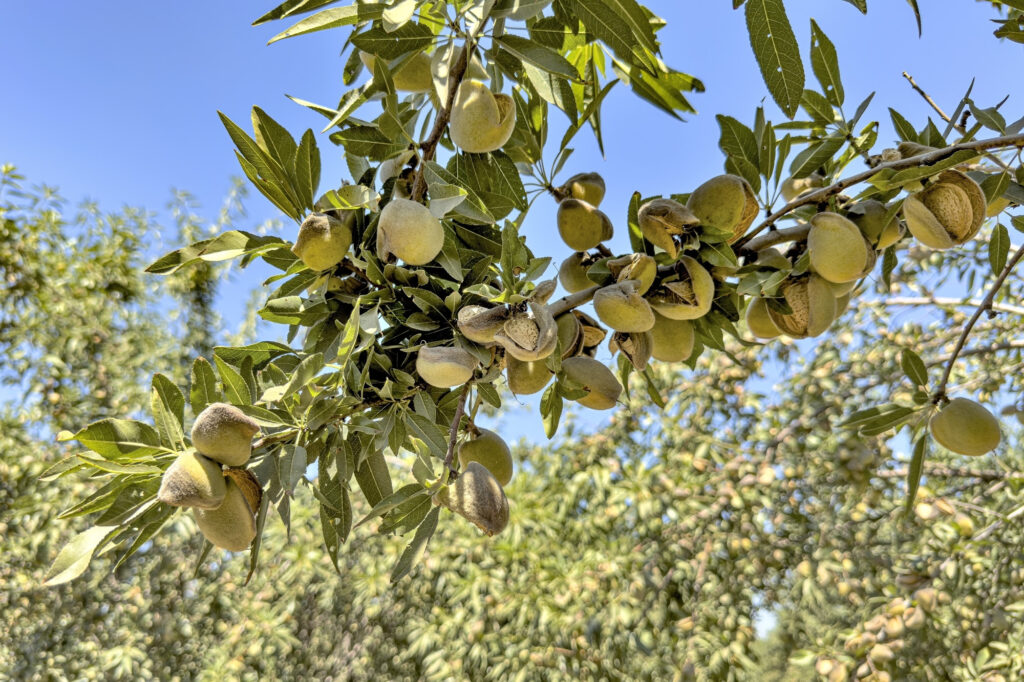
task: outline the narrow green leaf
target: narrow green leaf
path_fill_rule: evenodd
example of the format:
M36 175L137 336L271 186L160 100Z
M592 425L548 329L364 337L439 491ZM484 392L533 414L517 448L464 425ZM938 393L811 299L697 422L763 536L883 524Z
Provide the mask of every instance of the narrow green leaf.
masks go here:
M928 387L928 382L927 369L925 364L918 354L910 349L904 348L901 352L900 359L901 367L908 378L917 386L924 388Z
M148 424L132 420L109 418L92 423L75 434L74 438L87 448L108 459L116 461L134 460L170 450L161 445L158 433Z
M288 383L284 385L272 387L266 390L260 398L260 402L278 402L306 386L324 367L324 361L322 353L316 353L303 359L293 371Z
M300 21L284 31L269 39L268 44L287 38L333 28L380 19L386 6L382 3L366 3L361 1L345 7L328 9Z
M280 124L259 107L253 106L251 116L256 143L284 168L288 168L292 164L297 148L296 142L290 133Z
M894 127L901 140L917 142L918 136L915 128L906 118L893 108L889 108L890 117Z
M395 59L415 50L421 50L427 47L435 37L433 33L425 24L408 23L390 33L381 26L376 26L353 37L351 42L359 49L389 61Z
M824 32L812 18L811 20L811 60L813 72L821 85L828 100L837 107L841 107L844 102L844 92L841 80L837 53L834 45Z
M379 451L368 454L355 472L356 481L370 505L374 506L393 492L390 474L383 452Z
M542 396L540 404L540 409L543 421L546 436L550 439L554 436L557 430L561 415L563 406L563 400L558 390L558 384L555 382L548 386Z
M439 507L435 507L426 514L413 539L402 553L392 570L390 579L391 583L397 582L407 575L421 558L430 539L436 530L440 509Z
M768 89L775 101L790 120L795 116L803 94L805 77L798 44L787 16L782 0L748 0L745 10L746 21L752 47Z
M84 573L96 552L106 540L120 530L119 526L96 526L79 534L63 547L44 578L44 586L54 586L70 582Z
M252 25L255 26L275 20L281 19L295 14L299 14L312 11L337 2L340 0L286 0L273 9L267 12L254 21Z
M207 240L203 240L172 252L162 257L146 268L146 272L158 274L170 274L185 266L198 261L221 261L244 255L257 253L286 246L289 244L278 237L256 235L242 231L232 230Z
M184 447L184 436L183 431L185 398L178 387L169 379L162 374L155 374L152 379L151 402L151 410L157 430L164 444L173 449L179 449Z
M907 482L907 495L905 509L908 515L911 511L919 488L923 470L923 464L926 456L927 448L927 434L922 434L915 444L911 461L908 469Z
M799 152L794 158L790 166L790 174L797 178L807 177L820 168L828 161L833 158L846 142L845 137L837 133L811 144Z
M988 254L993 274L997 275L1001 273L1006 264L1010 246L1010 238L1007 228L1001 224L997 224L993 230L991 238L988 245Z
M190 403L193 415L197 415L211 403L222 401L222 395L217 387L216 376L212 366L204 357L197 357L192 366L190 393Z
M506 34L494 39L501 47L523 62L531 64L548 73L572 80L578 80L579 75L575 67L559 54L553 50L528 39L512 34Z
M238 405L251 405L255 397L250 394L248 386L240 374L219 357L215 356L214 360L218 370L227 402Z

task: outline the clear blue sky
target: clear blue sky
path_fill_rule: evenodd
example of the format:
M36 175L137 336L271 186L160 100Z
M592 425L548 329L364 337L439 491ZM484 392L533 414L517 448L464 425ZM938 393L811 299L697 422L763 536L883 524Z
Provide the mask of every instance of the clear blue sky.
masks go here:
M172 188L187 189L200 199L208 216L214 216L233 175L241 175L230 142L217 117L218 108L246 126L250 107L257 103L294 132L322 127L323 118L285 99L285 93L316 102L334 105L341 91L343 29L265 45L286 23L251 28L251 20L277 3L179 1L174 4L117 0L100 3L4 1L0 4L0 43L4 48L0 95L0 162L13 163L33 181L57 185L68 199L92 198L110 210L126 204L162 210ZM589 134L581 134L565 174L595 169L605 176L610 191L603 207L620 226L629 196L636 188L646 194L684 192L723 170L715 113L724 113L750 123L756 106L765 101L772 120L783 120L769 100L749 47L742 12L733 11L728 0L692 2L658 0L647 4L669 22L661 34L666 62L703 79L708 92L691 97L700 114L683 124L642 103L621 86L605 101L606 160L601 158ZM1017 70L1024 61L1024 45L997 42L991 35L993 11L986 3L940 0L923 3L924 35L919 40L909 5L897 0L872 0L866 17L842 0L788 0L786 4L806 61L811 13L837 46L850 110L873 89L878 94L865 120L883 121L881 141L892 139L885 106L895 106L919 126L931 112L900 76L906 69L944 106L952 110L973 75L978 77L973 97L986 107L1010 93L1012 110L1020 109L1020 92L1008 92L1007 68ZM562 259L569 249L552 239L553 205L540 200L524 228L534 249ZM339 153L321 136L325 188L348 176ZM252 226L276 212L255 190L248 203ZM624 251L628 243L621 227L612 248ZM560 138L564 119L555 111L553 138ZM228 322L237 320L238 310L224 309Z
M44 3L7 1L0 3L0 40L5 48L0 93L0 162L13 162L33 180L59 186L68 199L91 197L112 209L124 203L155 209L166 203L170 187L193 191L213 212L233 176L240 174L229 140L217 118L218 108L246 123L250 106L257 103L293 130L320 129L323 119L284 98L286 93L317 102L334 103L341 91L343 29L265 45L267 39L287 24L251 27L251 20L276 3L180 1L173 4L112 0L101 3ZM701 114L682 124L634 99L623 86L608 99L605 112L608 162L601 159L589 136L578 137L576 156L566 172L593 168L603 173L609 184L608 213L617 220L634 188L648 193L686 191L723 168L714 113L726 113L747 122L766 94L747 42L742 16L727 1L693 2L654 0L647 4L670 23L661 34L667 63L703 78L708 91L692 99ZM923 2L925 34L919 41L909 7L903 2L874 0L866 17L842 0L788 0L787 5L797 36L806 52L811 11L838 47L848 100L856 100L877 89L874 111L886 121L884 103L924 115L925 108L899 75L907 69L943 103L954 102L973 74L978 76L975 98L988 104L1008 94L1004 70L991 64L1021 65L1024 45L996 42L991 36L993 12L983 2ZM325 153L325 182L347 175L339 157ZM272 215L272 210L260 196L249 202L254 216ZM543 210L528 224L541 225ZM326 153L333 146L321 138Z

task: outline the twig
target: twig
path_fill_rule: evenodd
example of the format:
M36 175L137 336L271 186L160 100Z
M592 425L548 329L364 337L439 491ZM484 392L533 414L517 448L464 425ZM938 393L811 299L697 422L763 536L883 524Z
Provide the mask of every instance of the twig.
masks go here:
M554 318L570 310L585 304L589 302L600 288L599 284L589 288L562 298L549 305L549 310Z
M933 395L933 400L937 403L946 398L945 390L957 359L964 347L972 329L983 313L992 309L993 300L1010 273L1024 255L1024 246L1021 246L1007 262L986 296L968 321L957 342L942 378Z
M289 429L282 432L268 435L256 441L252 446L252 450L257 450L263 447L277 443L287 441L295 437L300 432L296 429Z
M808 236L811 225L809 223L793 227L775 230L754 239L752 239L743 246L744 250L752 252L757 252L776 245L791 242L799 241L804 239Z
M459 87L467 72L469 63L475 53L477 37L487 21L481 21L475 32L467 38L458 58L450 73L448 81L448 91L444 107L438 114L428 138L421 143L421 160L411 194L412 200L419 202L422 198L426 188L423 170L425 164L434 158L438 144L448 124L456 96Z
M354 274L359 278L372 285L376 286L364 271L346 258L341 263L342 268Z
M926 475L938 477L955 478L972 478L987 482L992 481L1001 481L1007 479L1024 479L1024 472L1006 472L991 470L976 470L963 467L953 467L925 462L924 466ZM907 468L896 469L883 471L878 473L879 478L905 478L909 472Z
M750 243L754 236L771 226L778 220L794 210L804 205L821 203L830 197L852 186L868 180L883 170L898 170L926 165L930 165L949 157L959 151L976 151L1004 147L1024 147L1024 133L982 140L960 143L907 158L886 163L841 180L831 185L803 194L770 215L735 244L734 249L739 249Z
M982 305L983 301L958 299L954 298L924 296L926 297L889 297L880 302L887 306L915 306L922 305L943 306L976 307ZM990 305L991 310L1024 316L1024 307L1000 303Z
M448 481L449 483L455 480L457 473L453 466L456 442L458 437L460 423L465 413L465 408L467 400L471 387L471 383L466 383L463 388L458 401L455 415L450 428L447 452L445 457L444 464L449 473Z
M920 94L923 99L931 106L942 119L948 123L952 122L950 118L939 106L914 80L905 70L902 74L904 78L908 80L913 89Z
M905 70L902 75L909 82L913 89L921 95L924 99L936 112L936 113L954 129L962 135L966 135L967 133L964 123L958 124L949 117L939 106L914 80ZM1008 171L1010 168L1000 159L996 156L991 154L985 154L985 157L993 161L1004 170ZM963 121L966 122L966 110Z

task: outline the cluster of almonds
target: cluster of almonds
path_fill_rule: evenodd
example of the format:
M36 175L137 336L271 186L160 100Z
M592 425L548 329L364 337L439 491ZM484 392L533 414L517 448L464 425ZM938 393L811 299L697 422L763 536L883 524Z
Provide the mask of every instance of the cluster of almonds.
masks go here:
M676 363L690 357L696 340L693 322L711 311L718 281L736 270L709 267L685 251L699 246L696 235L713 234L732 244L746 233L760 209L748 181L734 175L719 175L700 185L684 203L662 197L645 203L637 213L644 238L659 250L658 259L643 252L614 257L601 245L615 234L611 220L598 208L605 195L605 183L597 173L578 174L552 192L558 200L557 227L562 240L575 252L560 265L557 279L570 294L598 287L592 298L597 319L614 332L608 343L612 352L621 352L640 370L652 359ZM607 333L596 320L574 308L555 316L548 302L556 286L552 280L540 283L526 300L509 306L464 305L455 315L462 339L418 348L414 369L427 385L449 389L469 383L479 371L501 366L513 393L532 394L542 391L554 375L546 360L560 348L560 367L569 384L580 386L578 403L598 411L614 407L623 388L613 372L593 357ZM744 314L749 331L759 339L815 337L823 333L845 309L858 282L872 272L879 252L903 238L902 224L883 202L867 199L837 212L821 212L812 217L806 239L789 251L795 256L806 250L810 265L804 272L794 272L794 261L773 247L759 252L752 268L787 273L776 298L753 297ZM905 201L902 212L911 233L928 246L945 248L962 243L978 232L986 210L984 196L976 182L957 170L947 170ZM465 446L485 454L463 460L464 474L437 498L490 534L501 531L508 519L508 505L503 489L512 471L508 448L496 434L477 432ZM507 95L493 93L482 80L487 74L474 59L454 99L449 131L452 142L466 152L485 153L499 149L511 136L515 123L515 102ZM387 268L395 258L416 267L436 260L445 242L441 221L396 182L394 195L380 212L376 224L376 253ZM302 224L293 251L312 270L325 271L340 263L351 244L353 211L329 211L310 215ZM932 420L932 431L941 444L964 455L987 452L999 442L998 424L992 427L982 406L959 398L948 405ZM393 78L397 88L422 92L445 84L456 51L447 50L430 57L421 54L400 68ZM783 193L788 200L822 185L825 178L814 175L784 182ZM481 366L488 353L472 344L491 350L489 367ZM373 69L372 54L363 59Z
M242 551L249 547L256 535L256 515L262 496L261 486L252 473L242 468L250 458L253 437L259 430L258 424L234 406L223 403L212 403L196 417L191 434L193 448L180 454L163 475L157 498L161 502L178 507L191 507L197 524L204 536L215 546L232 551Z
M928 617L938 606L944 596L947 602L950 596L929 587L916 590L910 598L897 597L891 600L883 614L879 614L863 624L861 629L847 638L844 644L845 651L852 656L863 657L863 661L853 673L856 679L874 682L888 682L893 679L890 673L883 669L905 645L904 634L908 631L919 630L926 625ZM821 657L816 661L815 671L829 682L847 682L851 677L846 666L838 660L828 657Z

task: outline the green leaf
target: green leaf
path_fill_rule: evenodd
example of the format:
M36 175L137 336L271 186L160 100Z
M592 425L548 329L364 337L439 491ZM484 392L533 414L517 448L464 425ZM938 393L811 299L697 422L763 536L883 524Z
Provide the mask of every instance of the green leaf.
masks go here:
M755 192L760 190L759 157L759 145L753 131L735 118L720 114L715 116L721 130L719 146L726 155L732 159L741 160L749 164L750 173L741 173L751 184Z
M835 122L836 115L832 105L826 97L810 89L806 89L803 94L801 103L807 113L819 124L830 124Z
M340 0L287 0L272 10L264 14L254 21L252 25L255 26L271 21L281 19L293 15L312 11L321 7L336 3Z
M320 156L312 129L307 129L303 135L297 149L291 169L291 174L296 184L296 191L307 209L312 211L320 181L321 165Z
M803 94L805 77L798 44L787 16L782 0L749 0L746 5L745 14L751 45L769 91L781 110L791 119L795 116Z
M427 47L435 37L432 31L425 25L413 23L408 23L391 32L386 31L382 26L376 26L352 38L352 43L359 49L387 60L395 59L415 50L421 50Z
M372 520L381 517L395 509L400 505L411 499L417 499L423 496L429 496L429 491L421 485L417 483L409 483L375 504L369 513L355 524L356 529L360 527Z
M160 373L153 375L151 397L151 410L157 430L163 442L169 447L175 449L184 448L184 435L183 431L185 398L178 387L164 375Z
M265 341L243 346L218 346L214 348L214 354L232 366L240 367L245 358L251 358L254 366L259 367L271 360L293 352L290 347L281 343ZM309 278L315 280L315 274ZM300 288L305 289L308 283Z
M268 44L287 38L333 28L352 25L381 18L385 7L384 3L366 3L361 1L345 7L328 9L302 20L270 39ZM263 17L256 21L263 22ZM290 12L281 16L287 16Z
M914 13L917 25L919 36L922 34L922 24L921 17L918 5L917 0L906 0L911 7Z
M324 361L322 353L316 353L303 359L293 371L288 383L281 386L275 386L267 389L260 398L260 402L278 402L306 386L324 367Z
M403 535L415 529L434 505L427 489L421 487L422 494L412 497L399 505L385 516L378 529L378 533L388 534L396 531Z
M376 161L383 161L398 155L407 148L407 144L401 140L395 140L384 133L376 127L361 125L347 128L331 134L330 139L337 144L341 144L349 154L357 156L364 156Z
M211 403L222 401L222 395L217 387L216 376L212 366L204 357L198 357L194 362L192 367L190 393L189 397L193 415L197 415Z
M841 107L844 102L844 92L840 76L837 53L834 45L815 21L811 18L811 61L813 72L821 85L828 100L837 107Z
M370 505L374 506L384 499L392 494L393 490L390 474L383 452L377 451L367 455L355 472L355 477L359 486Z
M633 0L575 0L570 3L573 15L586 27L588 33L592 34L607 45L620 60L639 66L652 74L656 73L651 55L657 53L657 44L648 18L642 7Z
M280 455L277 460L278 472L281 488L290 496L294 496L295 486L303 479L307 464L307 452L305 447L292 444L284 444L280 450Z
M917 386L924 388L928 387L928 380L927 369L925 364L918 354L911 350L906 348L901 351L900 359L901 367L908 378Z
M613 67L619 78L630 86L634 93L656 106L676 119L681 119L676 112L695 112L692 106L682 93L686 91L695 90L699 92L704 90L703 84L689 75L675 71L671 71L654 76L645 70L616 59L613 62Z
M431 452L437 457L442 459L446 456L448 443L447 436L437 424L422 415L414 413L407 413L405 424L409 434L418 438L428 445Z
M238 405L251 405L255 397L250 394L248 385L242 377L241 374L231 367L219 357L215 356L214 360L221 378L221 380L227 402Z
M282 212L298 221L302 218L301 202L295 194L283 164L275 159L242 129L223 113L218 112L220 118L236 147L239 162L247 176Z
M980 108L971 100L969 102L970 110L979 123L988 128L1002 134L1006 129L1006 122L1004 118L995 107L985 108Z
M84 573L96 552L110 537L119 531L120 526L96 526L79 534L63 547L44 578L44 586L54 586L64 584L73 580Z
M915 444L911 461L908 469L907 482L907 495L905 508L907 515L911 512L919 488L923 470L923 464L926 456L927 448L927 434L923 434L918 439Z
M917 142L919 139L915 128L909 121L893 108L889 108L890 117L892 121L893 125L901 140Z
M544 425L545 433L549 439L553 437L557 430L563 406L563 400L558 390L558 382L553 382L545 391L542 396L540 404L540 409Z
M287 246L287 242L277 237L255 235L244 231L232 230L207 240L200 241L165 255L146 268L146 272L158 274L170 274L185 266L198 261L222 261L244 255L255 254Z
M836 133L811 144L799 152L794 158L790 167L790 174L797 178L802 178L810 175L833 157L842 148L846 141L844 136Z
M435 507L426 514L413 539L402 553L392 570L390 579L391 583L397 582L407 575L421 558L430 539L436 530L440 511L440 507Z
M997 275L1001 273L1006 264L1010 246L1010 239L1007 228L1001 224L997 224L993 230L991 238L988 245L988 254L993 274Z
M500 37L495 38L495 42L514 56L524 62L539 68L548 73L572 80L578 80L579 75L575 67L559 54L553 50L528 39L512 34L506 34Z
M287 130L259 107L253 106L251 116L256 143L284 168L291 166L297 150L296 141Z
M132 420L108 418L90 424L74 435L74 439L87 448L108 459L116 461L128 461L142 459L150 455L172 451L161 445L157 431L147 424Z

